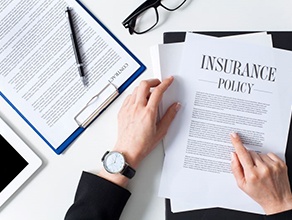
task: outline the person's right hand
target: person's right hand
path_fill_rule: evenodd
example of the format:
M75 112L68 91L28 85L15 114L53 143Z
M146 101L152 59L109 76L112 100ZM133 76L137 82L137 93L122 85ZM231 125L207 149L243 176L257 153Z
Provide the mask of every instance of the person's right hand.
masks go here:
M237 134L233 133L231 135L231 140L236 153L232 153L232 159L231 166L233 174L240 189L246 193L260 205L264 210L266 214L273 214L292 209L292 195L286 165L279 157L272 153L264 154L259 154L253 151L248 151L243 145L240 138Z

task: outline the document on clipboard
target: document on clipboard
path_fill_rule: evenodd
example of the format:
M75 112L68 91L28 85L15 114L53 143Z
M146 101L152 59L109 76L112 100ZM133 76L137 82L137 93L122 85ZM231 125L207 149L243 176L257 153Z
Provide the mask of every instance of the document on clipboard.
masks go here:
M41 1L33 0L28 1L14 0L5 2L0 8L0 39L1 43L0 52L0 65L2 69L0 74L1 96L57 154L61 154L103 111L110 104L146 69L142 62L123 45L86 7L80 1L68 0L45 0ZM72 7L72 15L85 75L86 85L85 87L80 80L76 64L65 13L67 6Z

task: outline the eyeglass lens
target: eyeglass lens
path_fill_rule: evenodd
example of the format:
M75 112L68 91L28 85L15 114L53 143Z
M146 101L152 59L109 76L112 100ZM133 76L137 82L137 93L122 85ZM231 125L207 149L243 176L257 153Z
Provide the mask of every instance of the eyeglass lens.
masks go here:
M142 33L147 31L156 25L158 21L158 18L157 9L153 7L150 8L139 15L136 20L135 31L135 32Z
M134 28L134 32L139 33L144 33L151 29L158 23L159 17L158 12L156 7L150 7L150 8L146 10L137 16ZM178 9L186 0L162 0L161 3L162 7L170 11Z

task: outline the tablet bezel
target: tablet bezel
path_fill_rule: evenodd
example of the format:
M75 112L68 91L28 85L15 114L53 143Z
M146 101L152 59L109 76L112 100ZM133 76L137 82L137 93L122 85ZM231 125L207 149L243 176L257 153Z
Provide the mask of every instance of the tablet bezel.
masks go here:
M0 193L0 207L27 181L40 167L42 165L42 161L38 155L34 152L31 149L13 130L1 117L0 119L0 133L7 142L26 160L28 164Z

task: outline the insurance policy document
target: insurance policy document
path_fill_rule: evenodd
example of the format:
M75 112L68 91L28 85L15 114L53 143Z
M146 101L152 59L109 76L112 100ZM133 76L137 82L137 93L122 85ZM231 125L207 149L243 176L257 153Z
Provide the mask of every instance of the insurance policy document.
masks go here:
M230 142L229 133L238 132L249 149L265 153L271 151L277 153L283 160L285 150L289 123L290 107L285 110L287 116L286 121L280 120L279 101L277 85L277 75L282 73L278 71L271 48L245 44L235 43L229 40L208 39L194 34L188 34L184 47L180 71L174 86L177 92L177 97L183 106L171 127L164 141L165 149L165 157L159 195L177 201L189 202L189 209L216 207L223 207L259 213L263 213L261 208L238 188L230 169L230 153L234 150Z
M46 141L50 143L52 148L56 148L79 127L74 118L90 99L98 93L110 82L117 87L121 86L139 67L133 57L100 25L74 0L67 1L63 0L45 0L41 1L35 0L26 1L16 0L0 2L0 64L1 92L41 136ZM79 77L70 36L68 23L65 12L67 6L72 6L73 20L84 67L87 85L83 85Z

